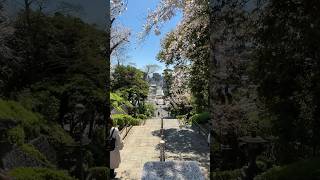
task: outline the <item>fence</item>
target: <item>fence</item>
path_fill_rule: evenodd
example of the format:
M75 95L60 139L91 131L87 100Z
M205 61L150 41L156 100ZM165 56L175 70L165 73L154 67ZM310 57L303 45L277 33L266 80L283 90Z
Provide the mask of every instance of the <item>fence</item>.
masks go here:
M121 128L120 134L122 137L122 139L125 139L128 133L131 129L133 126L131 125L126 124L122 130Z

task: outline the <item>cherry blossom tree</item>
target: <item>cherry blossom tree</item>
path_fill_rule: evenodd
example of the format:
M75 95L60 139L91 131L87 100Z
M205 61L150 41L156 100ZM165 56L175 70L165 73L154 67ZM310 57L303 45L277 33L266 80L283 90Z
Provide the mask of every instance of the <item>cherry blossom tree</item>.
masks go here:
M147 21L142 36L149 34L153 30L155 34L159 34L162 25L171 18L180 10L183 14L182 20L172 32L168 33L162 43L162 48L158 56L159 61L178 67L184 66L189 68L188 87L191 93L199 101L194 105L198 106L198 111L210 110L214 119L213 124L215 130L241 132L242 124L247 117L246 112L253 111L251 107L254 107L253 96L244 96L244 94L250 94L255 92L255 87L247 78L247 72L250 54L252 47L252 34L255 10L248 10L248 1L242 0L220 1L198 0L199 1L189 0L182 1L168 0L162 0L157 8L147 16ZM248 106L241 106L244 102L248 103ZM182 88L180 87L171 87L174 88Z
M178 1L180 0L162 0L156 9L148 14L146 23L143 31L141 34L142 39L147 35L153 31L156 35L160 34L160 31L165 22L169 20L179 12L183 14L182 19L174 30L166 35L161 44L162 48L158 55L158 60L168 65L173 65L180 72L182 66L189 70L185 73L189 73L188 79L183 80L187 86L181 91L188 90L198 100L195 105L198 112L205 110L208 103L207 97L208 85L208 74L209 46L209 13L208 2L205 0L194 1L190 0ZM179 88L174 86L172 88ZM180 91L176 89L175 91Z
M130 33L130 29L129 29L126 27L117 22L116 20L127 8L127 1L121 0L111 0L110 15L111 29L110 48L109 54L112 56L117 55L115 52L115 51L119 50L129 41Z

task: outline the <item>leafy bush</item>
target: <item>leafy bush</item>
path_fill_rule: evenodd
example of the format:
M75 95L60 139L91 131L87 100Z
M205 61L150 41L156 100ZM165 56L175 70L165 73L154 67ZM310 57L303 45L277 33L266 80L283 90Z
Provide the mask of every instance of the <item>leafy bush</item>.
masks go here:
M133 126L140 125L140 124L142 120L141 119L137 119L133 118L135 119L131 119L130 124L131 125Z
M148 118L146 115L142 114L138 114L136 118L141 119L143 120Z
M109 169L106 167L92 167L94 168L90 168L89 171L90 180L94 179L97 180L107 180L109 175Z
M119 126L120 128L125 126L126 124L131 125L139 125L140 121L141 120L136 119L129 115L125 114L116 114L112 115L112 118L114 122L114 124Z
M241 178L242 174L242 170L241 169L237 169L235 170L227 171L223 171L213 172L211 175L211 179L216 180L235 180Z
M258 168L263 172L267 170L268 168L268 167L267 163L263 161L257 160L256 163Z
M156 108L153 104L149 103L145 103L144 106L145 111L142 113L144 114L148 117L152 117L153 116L156 109Z
M50 142L50 144L55 145L70 145L75 143L73 139L65 130L61 128L58 124L51 123L49 124L43 125L42 128L43 133L47 135Z
M133 108L133 105L128 101L122 97L120 93L110 93L110 100L112 108L113 108L121 112L125 112L122 107L123 106L125 105L126 107Z
M24 129L25 137L30 138L37 137L40 133L40 126L44 121L41 115L28 110L23 107L20 103L13 101L7 101L0 99L0 121L7 120L20 124L23 129Z
M95 166L103 166L105 163L106 156L105 149L105 128L103 127L99 127L94 131L92 141L89 145L89 148L92 153L94 161Z
M71 177L64 171L57 170L45 168L29 168L23 167L25 168L18 168L12 169L9 173L9 175L15 178L15 180L75 180L75 179Z
M24 130L20 125L7 131L8 140L10 143L15 144L22 145L24 143L25 135Z
M177 115L176 118L180 120L184 119L185 116L183 115Z
M0 120L3 119L10 119L17 122L21 122L24 124L35 124L42 120L41 119L40 115L32 112L26 109L19 103L11 100L7 101L0 99Z
M51 95L49 91L41 91L43 92L38 92L37 97L39 99L38 110L37 112L41 113L45 118L47 120L52 121L56 121L59 115L60 101L60 100L55 97L56 96Z
M263 173L255 178L255 180L299 180L301 179L316 180L320 179L320 158L314 158L316 159L311 159L298 162L284 166L276 166Z
M29 110L32 110L39 113L44 116L45 119L50 121L54 121L58 118L60 105L60 100L55 97L51 91L46 89L53 89L52 85L48 82L44 82L46 83L35 83L37 84L31 86L32 92L30 89L26 89L19 93L18 96L18 100L21 104L22 105ZM57 89L57 87L54 88Z
M49 167L53 167L53 166L50 161L48 161L46 157L32 145L30 144L24 144L21 146L21 150L33 157L47 165Z
M191 117L190 120L192 122L196 122L200 124L208 122L208 121L210 118L210 113L206 112L201 113L197 114L196 114Z

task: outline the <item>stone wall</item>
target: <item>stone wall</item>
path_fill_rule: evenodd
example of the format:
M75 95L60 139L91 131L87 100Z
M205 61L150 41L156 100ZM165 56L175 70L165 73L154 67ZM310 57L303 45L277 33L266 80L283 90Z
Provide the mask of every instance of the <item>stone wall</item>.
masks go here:
M46 167L46 165L42 162L37 159L36 158L29 155L25 152L22 151L20 147L16 146L14 146L13 150L12 150L8 153L2 158L3 168L6 169L10 169L18 167Z
M15 145L10 152L3 156L2 161L2 165L4 169L10 169L18 167L47 167L47 165L43 162L34 157L33 157L25 152L19 147ZM37 138L29 142L31 143L28 144L31 144L39 151L51 162L55 165L56 159L56 153L55 151L48 142L46 138L47 137L41 136Z
M49 143L46 137L44 136L40 136L40 137L35 139L31 141L30 140L30 145L31 144L45 156L48 160L54 164L55 164L57 159L56 155L56 151L53 148Z

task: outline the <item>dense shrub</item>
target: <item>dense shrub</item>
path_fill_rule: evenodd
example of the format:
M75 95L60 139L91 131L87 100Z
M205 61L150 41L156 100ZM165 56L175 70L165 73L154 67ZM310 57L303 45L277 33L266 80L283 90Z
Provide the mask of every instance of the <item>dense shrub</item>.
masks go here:
M12 169L9 173L9 175L15 178L15 180L75 180L75 179L69 176L65 171L61 171L52 169L42 168L15 168L17 169Z
M42 120L41 119L40 115L37 114L30 111L26 109L19 103L11 100L7 101L0 99L0 119L10 119L17 122L21 122L24 124L33 124L37 123Z
M24 143L25 135L24 130L20 125L7 131L8 140L10 143L15 144L22 145Z
M29 139L31 139L37 137L40 133L40 127L44 122L42 116L27 109L23 107L20 103L13 101L7 101L0 99L0 121L3 120L9 121L8 120L21 125L21 126L24 130L25 136ZM17 134L17 129L15 131ZM11 134L13 133L12 131Z
M209 118L210 120L210 114L208 112L204 112L202 113L196 114L191 117L190 120L192 122L196 122L200 124L208 122Z
M256 177L255 180L299 180L303 179L314 180L319 180L320 178L320 158L316 158L314 159L306 160L294 163L289 165L283 166L277 166L270 169L264 173Z
M145 109L143 113L144 114L148 117L152 117L153 116L156 109L154 105L150 103L145 103L144 105L144 109Z
M139 119L133 118L135 119L131 119L130 124L130 125L135 126L140 125L140 124L142 120L140 119Z
M138 114L136 118L141 119L143 120L148 118L146 115L142 114Z
M108 180L109 173L109 169L106 167L92 167L94 168L90 168L89 171L89 178L87 179L91 180L95 179L96 180Z
M22 145L21 146L21 150L23 151L29 155L33 157L42 162L49 167L55 167L51 164L50 160L49 162L46 157L32 145L30 144L24 144Z
M52 92L48 90L43 90L46 89L50 89L54 88L49 84L47 83L41 84L43 83L39 83L35 85L32 85L31 90L30 89L26 89L19 93L18 96L18 100L21 104L22 105L29 110L32 110L39 113L44 116L45 119L50 121L54 121L58 118L60 105L60 100L55 97Z
M211 175L211 179L216 180L234 180L241 179L242 175L242 170L240 169L235 169L237 170L223 171L213 172Z
M256 163L258 168L263 172L267 170L268 168L268 164L267 163L263 161L257 160Z
M180 120L184 119L185 116L183 115L177 115L176 118Z
M139 125L140 121L140 120L133 117L129 115L125 114L115 114L113 115L112 116L113 120L115 125L118 125L120 128L125 126L126 124L131 125Z
M106 158L105 147L105 128L103 127L99 127L94 131L92 141L89 145L89 149L92 153L94 161L95 166L103 166L105 163Z
M50 144L55 145L53 146L64 145L70 145L75 143L71 136L63 129L58 124L50 123L49 124L43 125L42 128L43 133L47 135L50 142Z

